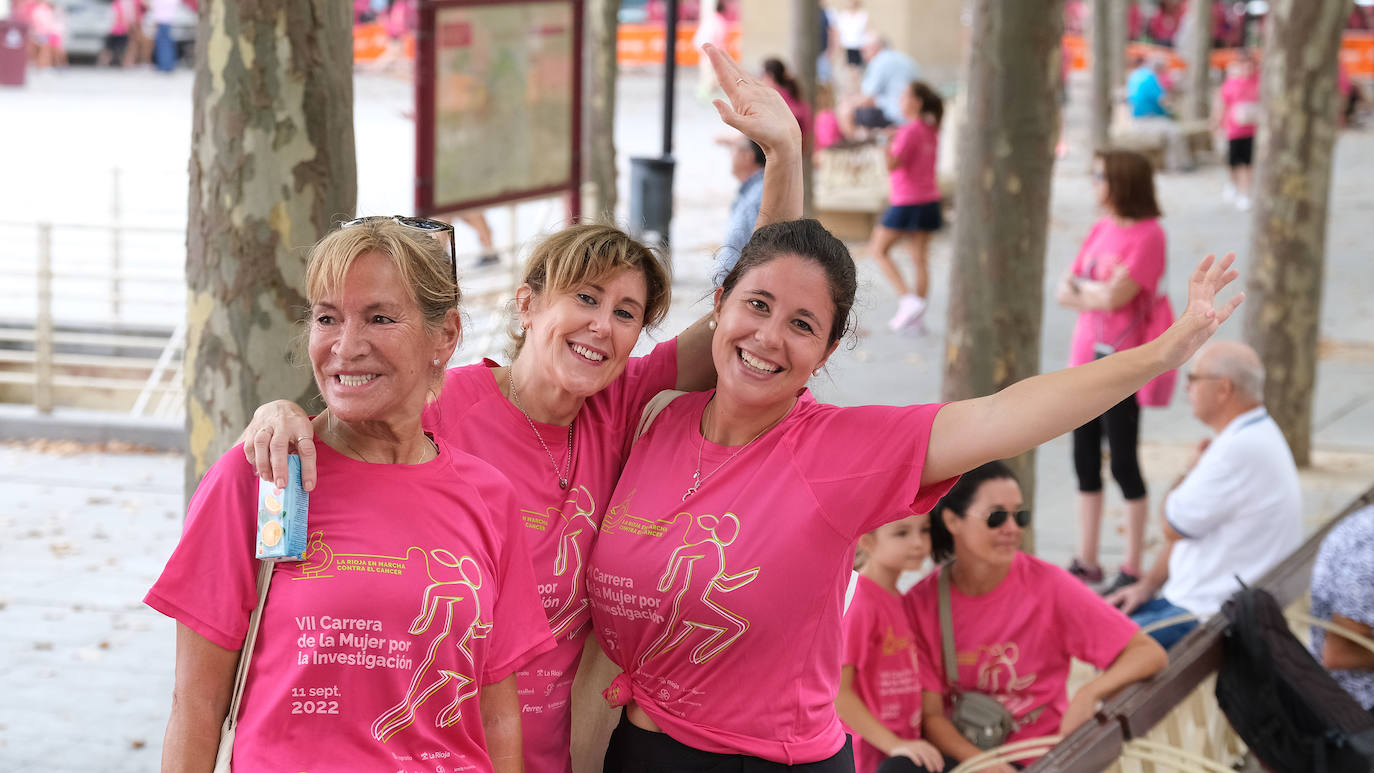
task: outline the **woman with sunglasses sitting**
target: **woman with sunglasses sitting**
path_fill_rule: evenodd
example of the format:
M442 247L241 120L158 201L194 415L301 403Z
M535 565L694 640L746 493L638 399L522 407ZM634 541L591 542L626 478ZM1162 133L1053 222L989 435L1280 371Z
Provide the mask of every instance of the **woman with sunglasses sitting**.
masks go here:
M250 659L232 752L233 770L419 770L419 760L440 760L453 770L520 771L523 757L515 671L554 645L540 602L512 486L502 472L421 426L428 398L444 390L444 366L459 341L459 289L453 277L448 247L422 233L429 229L390 218L372 218L330 233L314 247L306 272L308 356L325 408L313 421L319 483L308 504L308 539L303 561L267 564L266 596L254 646L249 615L259 602L258 528L259 482L240 448L230 449L210 468L191 501L183 536L145 602L178 622L174 690L163 755L163 770L210 770L215 764L221 725L231 705L240 650L248 646ZM261 498L267 512L281 512L282 491ZM283 538L270 520L259 537L268 546Z
M1014 717L1015 729L1004 742L1070 732L1092 716L1100 700L1163 669L1168 663L1165 651L1126 617L1066 571L1020 550L1024 529L1032 520L1015 477L1007 465L995 460L966 473L939 501L930 517L933 559L944 566L909 591L903 601L916 633L919 670L923 691L923 736L949 757L962 761L983 751L961 735L949 717L955 692L977 691L993 697ZM958 678L953 690L947 682L939 607L940 575L946 572ZM1072 657L1105 669L1070 699L1066 690Z

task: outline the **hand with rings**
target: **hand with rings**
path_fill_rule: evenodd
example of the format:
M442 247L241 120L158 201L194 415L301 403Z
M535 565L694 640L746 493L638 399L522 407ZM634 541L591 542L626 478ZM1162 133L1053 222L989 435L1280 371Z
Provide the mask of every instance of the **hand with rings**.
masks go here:
M713 103L724 122L758 144L770 158L779 153L801 155L801 133L797 120L781 96L774 88L760 87L732 58L714 45L705 44L702 49L710 59L718 81L728 97L728 101L716 99Z
M300 457L303 488L307 491L313 490L316 482L314 431L310 417L297 405L289 401L276 401L259 407L240 439L246 460L261 479L272 483L279 488L285 486L288 478L288 456L294 452Z

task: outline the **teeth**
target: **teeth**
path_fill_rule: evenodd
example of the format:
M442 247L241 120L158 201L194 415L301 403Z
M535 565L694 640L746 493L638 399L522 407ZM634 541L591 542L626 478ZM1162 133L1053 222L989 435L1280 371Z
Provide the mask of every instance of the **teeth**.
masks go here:
M340 374L337 377L342 385L349 386L361 386L376 378L376 374L363 375L359 376L345 375Z
M740 350L740 357L747 366L758 371L766 373L775 373L780 371L782 367L776 367L760 359L741 349Z
M601 361L605 359L605 356L599 353L593 351L581 345L573 344L571 348L577 353L584 357L593 361Z

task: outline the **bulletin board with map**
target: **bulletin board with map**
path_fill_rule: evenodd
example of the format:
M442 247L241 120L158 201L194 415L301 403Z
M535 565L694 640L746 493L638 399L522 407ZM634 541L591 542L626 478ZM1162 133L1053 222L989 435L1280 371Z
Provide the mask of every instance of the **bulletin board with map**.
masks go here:
M419 8L416 73L416 208L420 214L436 214L530 198L568 193L572 217L577 217L580 152L582 0L423 0Z

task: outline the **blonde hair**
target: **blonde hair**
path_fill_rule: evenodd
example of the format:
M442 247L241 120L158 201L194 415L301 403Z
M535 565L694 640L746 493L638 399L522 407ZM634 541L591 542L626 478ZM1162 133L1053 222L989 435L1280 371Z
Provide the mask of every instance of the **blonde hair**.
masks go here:
M570 225L544 239L535 247L526 264L523 282L531 287L535 294L566 292L580 285L597 282L626 270L638 270L644 277L647 290L643 321L644 327L651 328L659 324L666 315L671 299L671 283L670 272L662 256L614 226L596 223ZM513 342L509 352L512 360L518 355L525 341L524 330L515 329L510 332Z
M324 237L312 247L306 272L306 294L310 304L342 286L349 270L359 257L375 252L390 258L420 312L428 330L438 330L450 310L456 308L461 300L461 291L455 280L449 246L426 233L383 217L354 225L337 229Z

